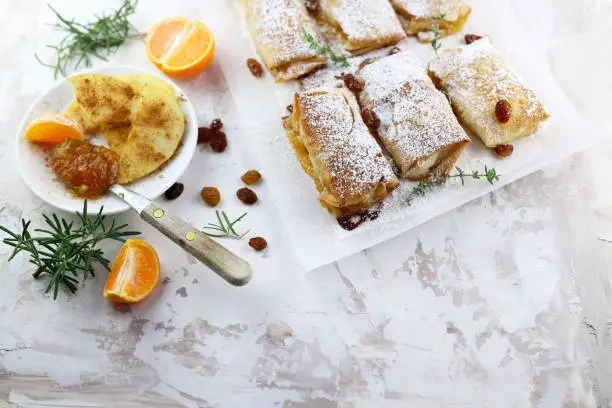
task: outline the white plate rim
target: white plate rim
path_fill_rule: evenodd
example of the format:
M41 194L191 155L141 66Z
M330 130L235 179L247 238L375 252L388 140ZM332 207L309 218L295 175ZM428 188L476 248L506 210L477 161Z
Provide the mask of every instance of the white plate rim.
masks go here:
M151 194L147 198L154 199L160 196L183 175L189 166L194 156L197 144L197 115L194 107L190 100L180 87L173 81L167 77L143 68L129 65L109 65L104 67L91 68L72 73L66 77L56 81L39 96L29 107L23 117L16 135L15 152L17 160L17 165L20 176L29 189L40 199L46 203L60 210L73 213L82 210L83 199L75 198L74 203L80 203L78 207L67 205L53 200L32 186L28 178L24 173L23 164L20 159L21 151L21 140L26 128L29 124L34 110L45 101L48 95L68 81L69 76L93 73L104 73L110 71L122 71L154 75L172 86L174 90L185 98L180 103L185 117L189 122L185 132L182 137L179 155L174 155L167 163L181 159L175 164L178 168L174 177L164 177L160 187L155 193ZM127 211L132 207L116 198L118 202L117 206L113 208L104 207L102 211L103 215L113 215ZM102 206L96 204L96 200L88 200L88 210L89 214L97 213ZM155 177L154 173L144 178ZM186 131L191 128L191 132Z

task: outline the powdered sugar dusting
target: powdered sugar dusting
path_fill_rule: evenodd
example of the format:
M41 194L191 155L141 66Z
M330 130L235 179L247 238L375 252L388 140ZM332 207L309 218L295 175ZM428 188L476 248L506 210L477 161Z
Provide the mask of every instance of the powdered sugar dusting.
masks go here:
M310 33L316 33L316 24L307 11L302 0L242 0L247 6L247 16L252 35L269 69L280 68L295 61L312 59L316 57L315 51L310 48L303 38L302 28L306 29Z
M458 110L469 109L469 116L464 113L463 119L467 121L471 129L489 146L505 143L502 140L508 136L504 133L512 132L512 127L505 125L500 125L495 115L495 104L501 100L507 100L513 105L512 119L521 125L535 123L545 120L548 116L534 91L525 87L516 74L511 71L501 53L493 47L489 38L485 37L468 45L452 50L445 51L430 63L429 70L437 79L442 87Z
M358 76L365 84L364 90L360 95L362 106L373 109L381 121L379 136L392 155L403 172L407 172L415 160L426 157L446 147L469 140L453 113L449 103L445 96L437 90L427 75L423 64L408 53L400 53L379 60L365 66L358 72Z
M359 107L353 95L347 90L343 88L330 88L332 89L314 91L303 93L298 96L301 108L303 125L308 131L315 142L310 151L310 155L321 161L330 174L330 189L333 194L342 200L348 200L367 195L383 180L396 180L390 165L383 155L381 149L361 119Z
M342 32L348 41L357 48L376 46L383 46L398 41L405 36L401 24L388 0L320 0L323 18Z
M462 8L469 4L464 0L391 0L391 2L398 12L404 15L419 18L432 18L437 16L444 15L444 19L448 21L454 21L458 19Z

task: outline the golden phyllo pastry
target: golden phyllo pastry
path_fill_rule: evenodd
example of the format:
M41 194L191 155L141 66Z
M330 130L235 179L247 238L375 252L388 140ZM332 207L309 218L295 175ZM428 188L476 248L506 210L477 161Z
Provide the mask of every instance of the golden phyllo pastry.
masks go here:
M468 18L472 10L466 0L390 0L399 16L403 26L407 34L413 36L418 36L421 41L432 41L435 37L431 27L437 27L441 33L438 35L442 37L454 34L461 30Z
M382 200L397 187L399 183L381 149L360 116L360 110L354 95L344 88L328 88L296 94L293 113L284 119L284 126L301 164L306 173L312 177L320 194L319 199L322 205L339 218L365 213L368 209Z
M320 21L328 24L346 49L354 55L358 55L379 48L396 43L405 37L401 24L388 0L319 0L319 5L315 14Z
M500 52L494 48L489 39L485 37L470 44L456 49L443 52L429 64L429 73L435 83L448 96L459 119L472 132L482 139L485 145L492 148L535 133L541 123L550 117L533 90L527 88L508 66Z
M457 120L445 95L437 90L429 77L423 64L406 53L399 53L375 61L362 67L356 75L365 85L360 95L361 106L374 112L380 121L380 125L377 130L380 141L387 150L400 170L403 177L416 181L425 179L430 176L445 176L451 171L470 140Z
M316 25L313 19L308 13L302 0L241 0L246 16L249 29L257 50L267 67L275 76L277 81L285 81L297 78L325 65L326 61L325 57L317 56L315 50L312 50L304 39L303 29L314 35L316 31Z

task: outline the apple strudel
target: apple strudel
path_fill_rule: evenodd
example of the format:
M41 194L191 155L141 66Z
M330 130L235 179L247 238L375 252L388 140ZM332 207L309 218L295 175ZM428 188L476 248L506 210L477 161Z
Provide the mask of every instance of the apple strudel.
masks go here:
M447 94L455 112L462 123L482 140L487 147L493 148L507 144L515 140L535 133L539 125L550 117L533 90L526 87L519 78L509 67L503 56L492 44L487 36L470 44L456 49L443 52L429 64L429 73L437 87Z
M241 0L246 16L248 26L257 50L265 64L275 77L278 82L295 79L326 65L325 57L317 56L316 51L310 48L303 38L303 29L310 33L316 33L316 23L308 13L302 0Z
M436 88L427 74L424 65L414 59L407 53L403 52L377 60L360 68L356 76L365 85L359 96L362 108L370 110L378 117L379 126L377 132L381 143L389 153L400 170L402 176L414 181L419 181L432 176L442 177L447 175L452 169L470 141L467 135L457 120L445 95Z
M344 88L326 88L296 94L292 114L284 118L284 127L305 172L312 177L320 194L318 198L322 205L339 218L362 214L389 195L399 184L390 164L384 156L381 149L360 116L360 110L354 95Z
M436 27L440 32L439 36L444 37L459 32L467 20L472 10L466 0L390 0L393 6L400 17L400 20L407 34L411 36L418 36L421 41L431 41L436 37L431 27Z
M332 28L333 35L338 38L346 50L353 55L358 55L399 42L405 35L399 20L388 0L319 0L319 4L315 15L319 21L326 24Z

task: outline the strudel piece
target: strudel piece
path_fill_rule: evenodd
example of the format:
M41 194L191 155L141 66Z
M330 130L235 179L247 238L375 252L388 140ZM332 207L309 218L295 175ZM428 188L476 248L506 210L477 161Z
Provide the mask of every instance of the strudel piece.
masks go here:
M301 164L306 173L312 177L319 192L319 200L321 204L339 218L365 213L369 208L382 200L397 187L399 183L381 149L360 116L360 109L354 96L345 88L328 88L295 94L293 114L284 118L284 126Z
M508 66L500 52L494 48L487 36L465 46L444 52L429 64L429 73L437 87L445 92L451 101L454 110L461 122L482 140L486 146L492 148L510 143L515 140L535 133L539 125L550 117L533 90L527 88Z
M354 55L358 55L379 48L396 43L405 37L401 24L388 0L319 0L319 5L315 14L320 21L329 25L336 36L341 42L347 51Z
M436 27L439 31L441 37L451 35L460 31L471 13L471 8L466 0L390 0L393 6L398 14L407 34L413 36L418 36L421 41L431 41L436 37L431 27Z
M454 167L470 140L457 120L445 95L436 88L427 74L424 64L404 52L380 59L362 67L357 73L357 78L364 83L364 88L360 95L361 106L374 112L380 121L380 125L377 130L380 141L387 150L400 170L402 176L414 181L422 180L430 176L446 176Z
M246 16L249 29L257 50L265 64L275 77L277 81L285 81L297 78L326 65L326 59L321 56L317 56L315 50L311 49L304 39L303 29L312 34L316 33L316 25L313 19L308 13L302 0L241 0Z

